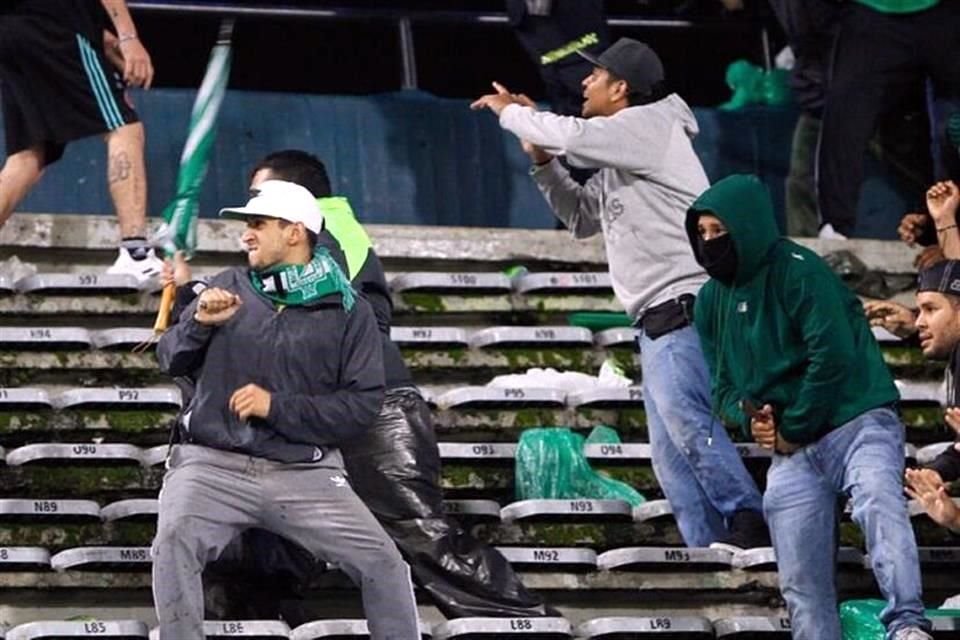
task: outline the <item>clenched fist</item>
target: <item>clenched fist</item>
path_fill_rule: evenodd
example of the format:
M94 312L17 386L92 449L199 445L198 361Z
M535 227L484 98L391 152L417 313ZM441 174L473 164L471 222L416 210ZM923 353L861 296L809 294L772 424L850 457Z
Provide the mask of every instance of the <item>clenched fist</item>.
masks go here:
M193 318L200 324L211 326L221 325L231 318L243 303L238 295L220 288L209 288L200 293L197 309Z

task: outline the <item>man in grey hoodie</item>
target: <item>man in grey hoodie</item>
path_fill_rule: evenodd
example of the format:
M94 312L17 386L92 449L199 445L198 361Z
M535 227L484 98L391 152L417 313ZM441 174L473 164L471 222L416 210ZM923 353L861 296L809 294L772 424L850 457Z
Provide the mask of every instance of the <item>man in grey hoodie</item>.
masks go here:
M684 228L685 211L710 184L691 144L699 129L689 106L678 96L665 90L663 67L656 53L646 44L623 37L597 57L582 53L595 67L585 80L582 119L538 111L526 96L512 94L495 82L496 94L485 95L473 103L473 109L489 108L499 116L501 126L520 138L533 163L530 173L555 213L577 239L603 233L614 292L639 329L637 340L643 374L643 387L654 470L687 545L697 547L713 545L734 550L770 545L761 510L761 496L729 437L711 410L709 375L695 329L691 326L693 299L707 277L690 250ZM582 187L573 180L556 156L565 156L571 166L600 169Z
M202 640L204 615L201 572L238 535L248 528L259 527L295 541L317 557L338 563L360 588L372 639L411 640L420 637L410 572L399 551L347 481L338 444L364 432L374 421L384 396L383 356L375 316L368 302L357 296L327 249L316 245L324 220L313 196L306 188L286 181L267 180L245 207L221 210L221 215L248 221L242 240L247 250L249 268L233 268L219 274L182 313L179 322L162 337L156 350L161 369L174 376L189 375L197 381L194 395L179 422L180 440L171 449L160 497L158 529L153 544L153 587L161 640Z

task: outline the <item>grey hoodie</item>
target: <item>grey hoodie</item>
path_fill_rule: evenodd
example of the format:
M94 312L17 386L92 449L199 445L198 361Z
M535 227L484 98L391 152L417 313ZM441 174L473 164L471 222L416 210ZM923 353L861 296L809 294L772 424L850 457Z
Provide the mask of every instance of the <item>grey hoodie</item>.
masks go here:
M500 114L500 126L555 155L564 155L572 166L600 169L583 187L577 184L557 160L530 170L533 177L556 215L578 239L603 231L610 274L616 296L632 318L637 319L647 308L684 294L695 294L708 278L692 254L684 227L686 210L710 184L691 143L699 129L692 111L680 97L675 94L647 105L626 108L612 116L586 119L552 114L517 105L509 105Z
M175 376L190 375L197 380L195 393L181 420L181 432L186 442L290 463L323 461L328 466L341 467L343 463L336 445L360 434L374 423L384 395L384 376L381 343L373 311L366 301L359 297L350 313L343 310L338 295L327 296L313 305L278 308L254 291L246 269L233 268L215 276L208 285L239 294L243 304L232 318L218 328L202 325L193 319L198 299L184 310L178 323L162 336L156 353L162 371ZM272 393L268 416L241 421L228 407L232 392L251 382Z

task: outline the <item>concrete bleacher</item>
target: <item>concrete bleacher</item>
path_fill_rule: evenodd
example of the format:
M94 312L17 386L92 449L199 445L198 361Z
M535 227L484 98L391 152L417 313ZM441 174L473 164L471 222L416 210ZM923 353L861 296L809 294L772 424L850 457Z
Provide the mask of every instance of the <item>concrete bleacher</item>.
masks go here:
M652 471L640 387L569 392L560 389L482 386L494 376L540 366L594 374L611 357L638 381L629 329L592 330L568 325L571 312L620 310L611 293L598 242L573 243L564 232L372 226L371 233L391 275L396 305L394 334L419 385L433 404L443 466L442 485L450 514L506 554L531 588L543 592L564 618L446 621L424 600L424 637L627 638L782 638L790 635L777 590L775 559L770 548L741 554L682 548L674 520ZM157 369L152 352L131 352L148 334L159 301L154 287L138 288L101 279L115 235L110 217L20 215L0 233L0 266L11 253L37 266L38 274L19 279L0 270L0 566L0 638L99 637L146 638L155 624L149 589L149 554L169 427L181 403L178 391ZM589 444L585 450L594 467L639 489L649 501L635 508L624 502L592 500L517 501L514 496L514 461L519 434L531 426L567 426L584 433L600 423L617 428L623 444ZM881 348L901 387L908 432L907 458L926 460L951 438L942 421L942 365L925 362L918 350L878 331ZM310 596L330 617L293 630L272 621L211 621L209 637L365 638L357 591L336 576ZM954 593L960 549L953 538L914 509L929 606ZM875 595L875 585L860 533L847 516L841 524L840 588L845 598ZM195 272L204 276L243 259L236 251L237 223L203 221ZM912 272L912 253L893 243L861 241L842 245L812 242L818 252L851 247L868 267L896 275ZM749 442L737 445L750 469L760 481L771 456ZM524 265L528 272L510 280L502 270Z

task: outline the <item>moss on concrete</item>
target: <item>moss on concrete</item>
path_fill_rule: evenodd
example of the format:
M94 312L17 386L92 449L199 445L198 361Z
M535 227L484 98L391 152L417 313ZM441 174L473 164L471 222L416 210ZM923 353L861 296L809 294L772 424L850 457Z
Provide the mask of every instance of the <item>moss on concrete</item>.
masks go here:
M441 295L409 292L400 294L400 298L409 309L414 312L437 313L442 313L446 311L446 306Z

